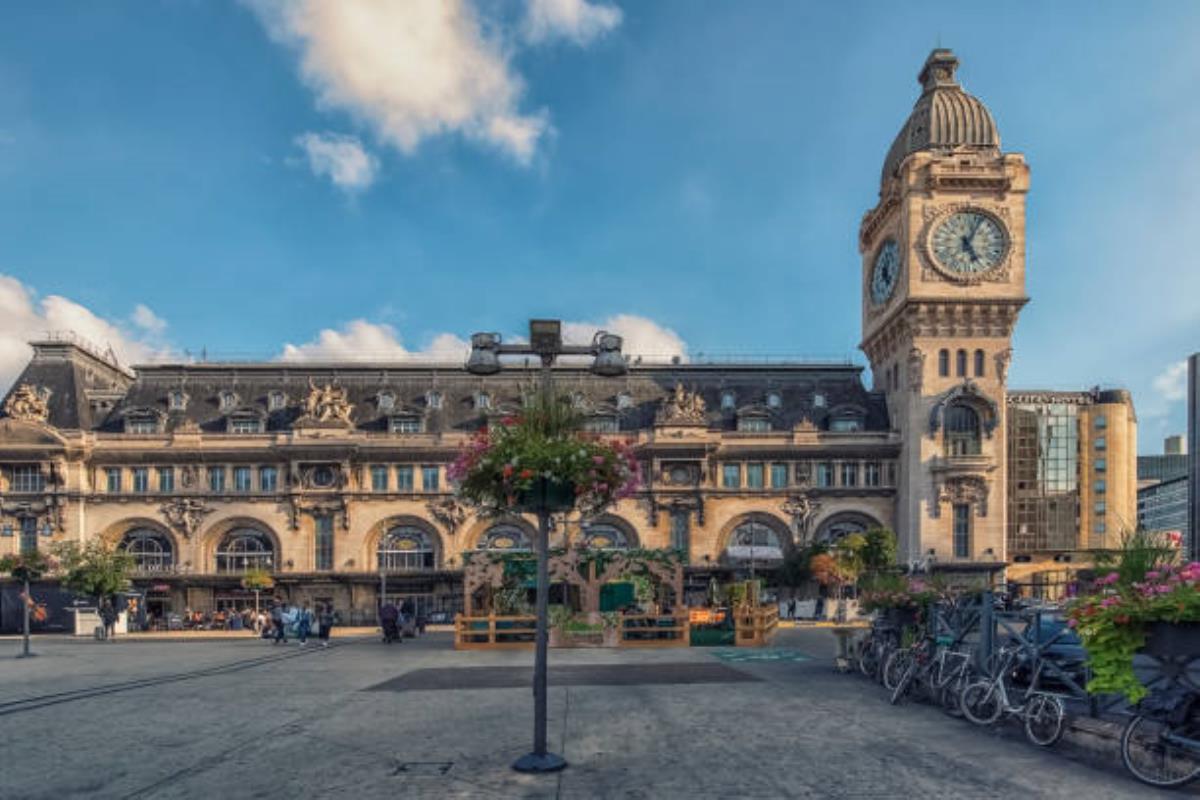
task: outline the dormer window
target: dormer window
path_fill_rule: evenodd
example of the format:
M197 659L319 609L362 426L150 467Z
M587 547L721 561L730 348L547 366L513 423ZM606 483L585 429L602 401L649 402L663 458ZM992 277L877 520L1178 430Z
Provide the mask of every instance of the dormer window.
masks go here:
M737 421L737 428L738 432L759 433L769 432L771 429L770 420L765 414L752 412L740 415Z
M478 410L486 410L491 408L491 398L489 394L481 391L476 394L475 399L475 408Z
M188 399L188 395L181 390L174 390L169 393L168 398L168 407L170 411L176 412L186 410Z
M229 411L236 407L238 403L238 398L236 394L230 391L223 391L218 395L219 402L219 406L222 411Z
M736 406L736 396L734 391L722 391L720 398L720 406L723 411L732 411Z
M281 391L275 390L268 393L268 410L273 412L280 411L286 408L287 400L286 395Z
M616 398L616 405L619 410L625 410L631 408L633 405L633 399L631 394L627 392L620 392Z
M584 408L586 403L586 398L582 392L574 392L571 397L571 404L574 409L578 410Z
M823 393L818 392L813 395L813 406L817 408L824 408L826 405L826 399Z
M422 421L419 417L412 415L400 415L389 418L389 430L392 433L405 434L414 434L422 432Z
M390 412L395 406L395 395L389 391L379 392L377 396L377 403L378 409L382 412Z
M156 416L148 414L140 414L125 417L125 432L128 434L156 434L160 431L159 421Z
M432 390L426 394L426 402L428 407L433 410L438 410L442 408L443 402L443 396L440 391Z
M230 417L228 428L229 433L236 434L257 434L263 432L263 425L262 420L255 416L245 415Z
M776 409L782 405L782 398L780 393L776 391L767 392L766 399L766 403L769 408Z
M829 429L832 432L856 432L863 430L863 422L861 417L857 416L841 416L830 420Z

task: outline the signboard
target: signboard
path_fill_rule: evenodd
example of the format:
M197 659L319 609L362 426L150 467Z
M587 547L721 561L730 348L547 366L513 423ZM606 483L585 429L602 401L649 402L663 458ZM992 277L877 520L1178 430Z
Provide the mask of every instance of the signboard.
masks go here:
M783 560L783 550L777 546L768 546L732 545L726 548L726 553L729 558L750 561L762 561Z

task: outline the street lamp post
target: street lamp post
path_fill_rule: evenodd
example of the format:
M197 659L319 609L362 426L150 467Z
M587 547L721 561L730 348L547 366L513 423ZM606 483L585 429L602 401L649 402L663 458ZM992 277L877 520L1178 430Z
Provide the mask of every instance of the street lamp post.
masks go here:
M552 366L559 355L593 356L591 372L608 378L626 373L626 364L621 352L622 340L619 336L602 331L596 334L591 345L584 346L563 344L560 320L535 319L530 321L529 344L502 344L500 335L495 333L475 333L471 339L472 348L466 364L467 371L479 375L495 374L502 369L500 357L506 355L536 355L541 359L540 390L543 400L548 403L553 400L553 383ZM562 757L547 750L547 676L549 576L548 571L548 543L550 514L543 491L538 508L536 615L534 691L534 749L511 765L516 771L536 773L559 771L568 764Z

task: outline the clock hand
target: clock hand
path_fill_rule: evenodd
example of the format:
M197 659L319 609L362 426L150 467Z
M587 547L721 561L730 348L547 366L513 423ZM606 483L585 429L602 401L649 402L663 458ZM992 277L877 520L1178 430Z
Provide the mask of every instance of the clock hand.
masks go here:
M971 257L972 261L979 261L978 256L970 240L965 236L962 239L962 244Z

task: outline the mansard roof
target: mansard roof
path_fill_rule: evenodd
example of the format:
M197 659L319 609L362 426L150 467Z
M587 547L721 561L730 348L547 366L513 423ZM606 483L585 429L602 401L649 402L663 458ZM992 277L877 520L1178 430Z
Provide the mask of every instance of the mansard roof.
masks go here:
M519 407L523 395L538 385L538 369L514 365L492 376L473 376L461 364L401 363L209 363L159 364L134 367L132 380L104 414L83 415L71 397L73 386L50 365L31 364L19 380L53 385L59 404L51 403L50 426L122 433L126 409L160 409L166 416L168 432L182 425L214 433L226 433L229 410L220 406L222 392L236 393L239 409L259 408L266 419L266 431L289 430L304 413L304 401L313 387L340 386L352 408L353 429L386 432L390 416L416 413L423 416L425 431L470 431L481 425L485 415ZM653 427L659 410L678 384L703 398L708 428L736 431L736 410L721 408L721 394L731 390L737 398L736 407L764 404L769 391L780 393L780 406L768 409L772 430L789 430L807 418L821 429L833 409L850 405L865 409L864 430L887 431L890 426L883 394L869 392L862 383L862 367L846 363L734 364L683 363L633 366L621 377L597 377L582 366L567 364L554 367L555 391L576 397L583 412L617 417L621 431ZM189 398L184 410L169 409L168 396L181 389ZM267 398L274 391L285 392L287 407L271 411ZM386 390L394 395L394 409L379 408L378 395ZM479 392L489 393L491 410L476 407ZM429 394L441 393L440 409L430 406Z

